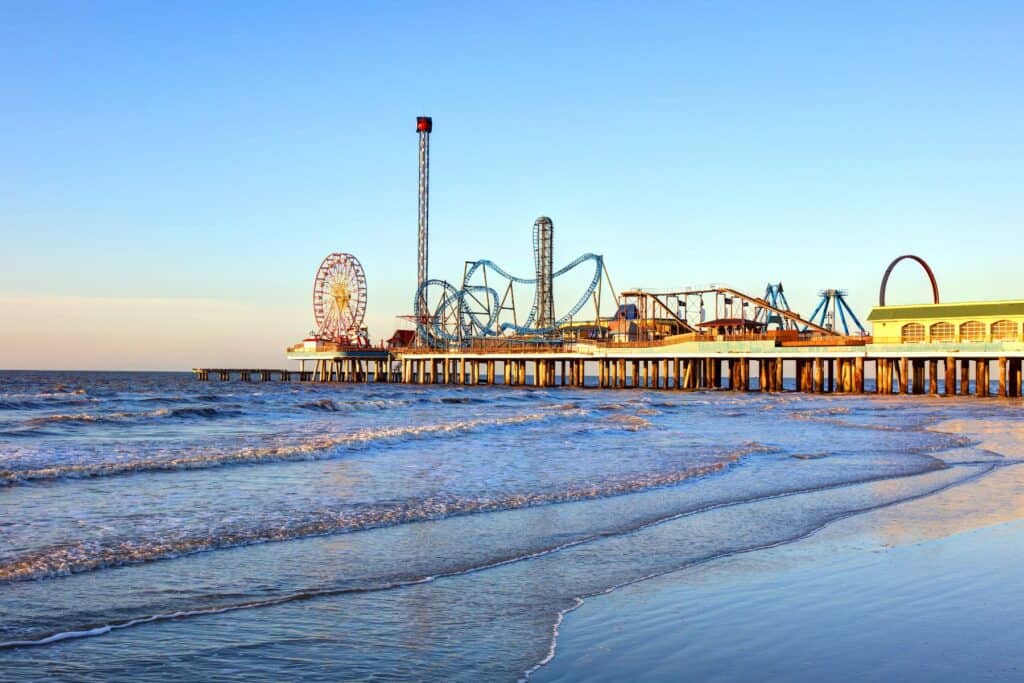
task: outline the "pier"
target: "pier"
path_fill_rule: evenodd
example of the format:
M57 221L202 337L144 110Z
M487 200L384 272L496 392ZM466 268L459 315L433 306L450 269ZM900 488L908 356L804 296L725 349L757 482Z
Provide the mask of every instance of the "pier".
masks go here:
M714 390L781 392L864 394L867 389L866 379L875 376L872 391L879 394L960 395L1022 397L1024 353L1013 355L979 353L936 356L922 350L913 353L804 349L795 354L782 349L776 352L659 353L654 350L640 353L607 351L595 354L569 353L522 354L515 357L459 353L453 354L409 353L399 356L398 381L405 384L478 386L487 385L693 391ZM784 389L785 379L792 379L792 388ZM999 387L993 392L992 381Z
M683 350L677 347L618 348L577 343L572 350L544 350L444 351L412 348L376 353L374 357L300 358L301 370L197 368L192 371L198 380L291 381L326 383L392 383L416 385L537 387L557 387L691 391L710 390L855 394L867 393L871 376L870 392L886 395L1002 396L1011 398L1024 396L1024 350L957 349L940 353L924 347L889 349L873 344L816 347L776 346L770 341L708 342L718 348ZM784 388L784 380L791 380L791 386Z

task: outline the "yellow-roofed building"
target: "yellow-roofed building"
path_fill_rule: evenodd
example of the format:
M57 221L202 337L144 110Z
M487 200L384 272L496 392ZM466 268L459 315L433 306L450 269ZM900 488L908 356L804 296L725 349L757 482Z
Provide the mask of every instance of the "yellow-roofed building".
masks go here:
M918 305L888 306L874 308L868 317L873 326L873 344L935 344L963 346L980 345L1015 348L1024 342L1024 300Z

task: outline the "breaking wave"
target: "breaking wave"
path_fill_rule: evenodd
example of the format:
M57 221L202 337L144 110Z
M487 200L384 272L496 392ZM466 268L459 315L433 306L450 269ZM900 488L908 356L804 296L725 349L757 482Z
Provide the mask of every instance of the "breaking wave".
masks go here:
M379 399L374 399L340 402L327 398L322 398L297 404L297 407L301 409L328 412L354 411L358 410L371 409L383 410L403 407L408 405L410 401L391 399L387 400Z
M670 471L631 474L595 483L579 484L552 491L535 491L471 497L444 495L409 499L397 502L339 506L306 512L298 519L272 519L254 526L221 528L200 536L190 535L188 528L156 540L150 536L112 541L81 542L44 548L0 565L0 582L38 579L166 559L207 551L261 543L283 541L404 524L464 515L494 512L615 496L678 484L687 480L719 472L748 455L776 450L753 441L736 450L718 455L716 461Z
M844 409L823 409L817 410L795 411L787 414L788 418L795 420L814 422L840 427L891 432L902 432L908 429L906 425L890 425L874 423L857 423L842 419L834 416L847 414L851 411Z
M207 407L203 406L190 406L175 408L165 408L144 412L112 412L99 414L91 413L78 413L58 414L36 417L23 421L24 425L35 427L53 424L100 423L119 423L135 421L145 421L161 418L193 419L197 418L212 419L231 417L241 415L243 411L236 409Z
M58 406L67 406L95 404L101 400L80 394L38 394L10 395L0 396L0 410L33 410L51 408Z
M238 602L213 604L126 618L28 637L0 642L0 650L47 645L69 639L86 638L149 623L267 607L293 602L353 593L367 593L393 590L536 559L608 538L609 534L598 532L522 551L495 556L476 564L471 563L431 573L401 575L358 585L334 585L312 586L291 592ZM904 496L895 496L866 505L830 511L807 524L789 530L780 537L760 539L737 547L713 548L672 565L621 579L609 585L573 596L568 605L556 612L547 654L523 673L521 680L525 680L551 660L556 650L560 626L566 614L581 606L586 598L609 593L617 589L665 574L726 557L779 546L808 537L828 524L846 518L929 496L983 477L995 468L988 466L950 480L942 481ZM862 482L849 482L817 489L798 489L778 494L724 502L650 518L618 530L612 535L619 536L644 530L707 511L834 488L842 488Z
M607 428L625 430L623 431L637 432L650 427L652 422L638 415L613 415L605 418L601 426Z
M471 397L463 397L442 397L437 400L443 404L459 404L482 403L487 402L483 399Z
M416 426L387 427L363 430L341 435L324 435L296 444L246 448L241 450L222 453L208 453L167 458L148 458L126 461L56 465L48 467L19 470L14 469L0 470L0 485L9 485L22 482L68 478L85 478L120 475L132 473L202 469L235 464L252 464L261 462L311 460L330 458L334 449L345 446L351 447L389 440L427 436L536 422L564 416L579 416L586 411L570 410L540 412L493 419L480 419Z

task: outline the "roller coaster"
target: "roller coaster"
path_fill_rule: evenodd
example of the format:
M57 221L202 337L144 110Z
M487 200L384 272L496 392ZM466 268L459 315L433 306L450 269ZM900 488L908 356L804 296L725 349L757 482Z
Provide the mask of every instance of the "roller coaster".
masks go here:
M420 341L434 347L467 346L473 339L516 335L540 344L548 341L565 326L573 323L590 301L593 305L593 315L586 318L599 325L603 291L606 283L615 300L614 292L601 255L586 252L557 271L551 271L553 228L550 218L541 217L534 223L534 248L536 275L531 278L514 275L490 259L466 261L461 285L457 287L446 280L431 279L421 284L414 299L414 317ZM554 283L579 267L593 267L585 272L591 277L577 300L559 317L554 316ZM515 300L514 284L535 287L534 301L526 317L520 321Z
M432 346L466 345L474 338L510 335L534 337L539 342L573 321L589 302L593 302L594 314L586 319L599 321L604 284L611 287L602 255L585 253L551 275L552 282L587 263L594 267L591 279L579 297L567 311L547 325L537 325L538 319L545 301L538 297L521 323L518 318L513 284L538 287L538 278L526 278L512 274L493 261L485 259L466 262L462 284L459 288L444 280L430 279L420 288L414 301L414 314L420 338Z

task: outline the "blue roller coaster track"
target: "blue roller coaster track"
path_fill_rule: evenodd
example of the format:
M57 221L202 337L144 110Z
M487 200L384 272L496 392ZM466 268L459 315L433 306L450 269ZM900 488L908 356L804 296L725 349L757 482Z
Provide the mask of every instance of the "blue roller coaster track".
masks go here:
M594 274L575 304L551 326L534 327L538 314L536 301L523 324L499 321L503 301L497 290L490 286L471 283L475 274L492 271L510 284L537 285L537 278L524 278L511 274L493 261L485 259L468 262L461 288L442 280L428 280L419 289L414 300L414 313L420 338L435 346L450 346L456 344L468 344L472 338L494 336L507 332L519 335L543 336L553 332L575 317L597 290L605 273L602 255L588 253L582 255L551 275L553 280L563 276L587 261L594 263Z

